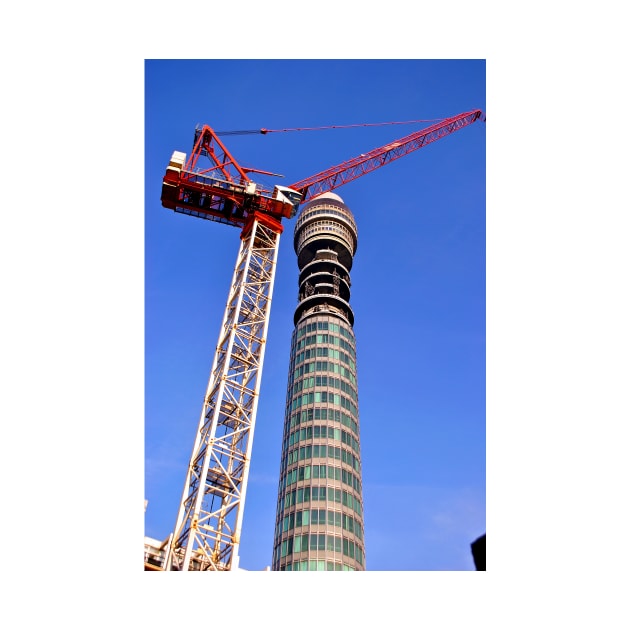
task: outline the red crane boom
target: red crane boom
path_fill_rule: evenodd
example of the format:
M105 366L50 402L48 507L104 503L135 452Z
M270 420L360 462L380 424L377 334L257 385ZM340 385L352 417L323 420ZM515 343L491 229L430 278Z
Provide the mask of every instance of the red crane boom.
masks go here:
M206 125L196 130L193 151L184 165L185 153L174 152L163 180L161 201L164 207L187 214L244 228L256 212L265 215L278 222L295 215L300 204L323 193L337 188L481 119L485 122L483 111L476 109L447 119L332 167L289 186L275 186L273 191L266 190L251 180L248 174L254 172L267 175L275 175L269 172L241 167L224 145L215 131ZM207 156L212 164L202 171L198 166L200 156Z
M422 130L410 134L400 139L344 162L289 186L302 194L302 202L339 187L391 162L477 121L481 118L485 121L484 113L480 110L473 110L445 120Z

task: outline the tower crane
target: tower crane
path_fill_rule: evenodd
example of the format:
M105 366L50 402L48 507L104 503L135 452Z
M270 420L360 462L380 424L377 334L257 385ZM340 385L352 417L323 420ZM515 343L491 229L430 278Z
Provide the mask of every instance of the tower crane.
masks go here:
M238 555L268 326L282 220L294 217L302 203L341 186L471 124L486 118L482 110L472 110L444 120L290 185L264 189L250 178L250 174L275 175L269 172L240 166L213 129L206 125L196 128L192 152L187 160L185 153L174 151L163 178L161 200L163 207L177 212L238 227L241 241L182 495L175 527L169 538L164 570L196 571L211 570L234 570L238 568ZM210 159L204 168L199 164L202 157Z

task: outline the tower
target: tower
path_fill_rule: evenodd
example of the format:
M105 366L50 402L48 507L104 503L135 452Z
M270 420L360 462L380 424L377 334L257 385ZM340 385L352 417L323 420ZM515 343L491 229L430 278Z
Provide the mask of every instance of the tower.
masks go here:
M300 273L298 305L295 312L287 390L272 566L272 570L365 570L365 559L356 356L356 344L353 330L354 315L350 305L350 272L357 247L357 228L351 211L337 194L327 192L304 205L295 225L294 244Z

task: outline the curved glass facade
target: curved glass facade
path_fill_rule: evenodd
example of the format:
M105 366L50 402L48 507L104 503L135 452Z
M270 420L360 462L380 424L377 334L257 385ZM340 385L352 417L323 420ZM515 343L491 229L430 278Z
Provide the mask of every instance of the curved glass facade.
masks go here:
M356 345L353 329L354 315L350 307L350 272L357 245L357 230L351 212L337 195L328 192L305 205L296 223L294 241L300 271L298 305L295 312L287 393L272 566L272 570L328 570L365 570L365 557L356 356Z

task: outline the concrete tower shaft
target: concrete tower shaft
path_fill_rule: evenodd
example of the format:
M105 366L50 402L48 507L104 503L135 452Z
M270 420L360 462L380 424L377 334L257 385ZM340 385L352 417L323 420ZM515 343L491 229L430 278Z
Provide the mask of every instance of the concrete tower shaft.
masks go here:
M294 241L300 271L298 305L295 312L287 393L272 566L273 570L365 570L365 561L356 356L356 346L353 329L354 315L350 306L350 271L357 246L357 229L351 211L335 193L326 193L305 205L296 223Z

